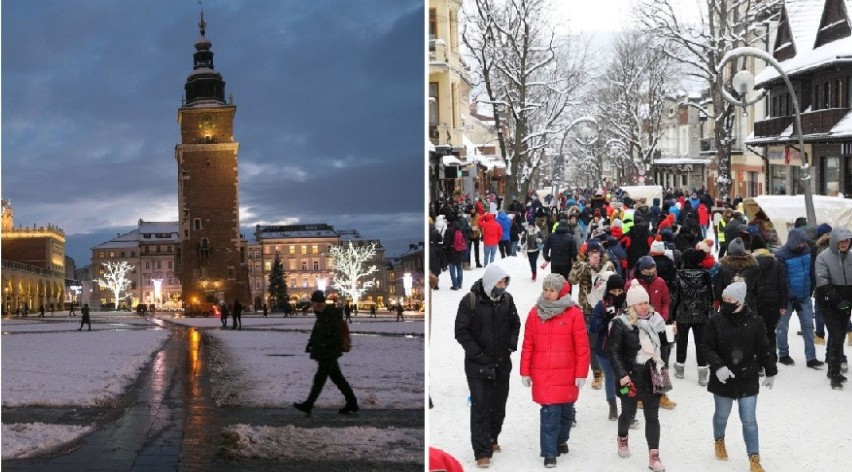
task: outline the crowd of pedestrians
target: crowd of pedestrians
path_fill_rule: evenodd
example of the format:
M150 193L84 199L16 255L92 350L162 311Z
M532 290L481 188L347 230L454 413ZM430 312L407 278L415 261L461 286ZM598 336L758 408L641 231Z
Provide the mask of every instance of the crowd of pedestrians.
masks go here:
M823 224L813 227L800 217L783 244L768 217L760 210L748 220L739 201L720 206L699 188L691 192L670 191L650 202L619 192L577 190L541 200L532 192L523 203L516 200L505 205L493 194L475 201L460 199L431 202L430 209L430 272L436 276L449 269L452 290L463 290L464 271L485 266L484 274L459 300L454 335L465 351L465 371L471 394L471 438L477 467L488 467L499 445L512 368L510 354L517 349L521 323L515 301L506 290L510 277L494 261L499 258L528 257L532 283L549 264L549 274L541 282L542 291L526 319L519 372L523 386L532 387L532 400L540 405L540 453L546 467L555 467L557 456L566 453L577 401L588 371L592 371L591 388L604 390L610 420L616 421L617 455L630 456L629 429L637 427L636 412L643 410L650 470L665 471L660 454L659 408L674 409L678 404L651 381L668 370L672 348L676 351L673 374L675 384L686 377L691 336L698 382L713 395L715 407L712 423L714 449L717 459L726 461L725 428L733 403L737 402L751 471L762 471L757 435L756 400L760 385L771 389L780 364L794 369L788 342L789 320L796 314L804 341L806 368L826 372L831 389L843 389L848 365L844 354L852 307L852 231ZM825 361L818 359L813 345L825 343L828 338Z

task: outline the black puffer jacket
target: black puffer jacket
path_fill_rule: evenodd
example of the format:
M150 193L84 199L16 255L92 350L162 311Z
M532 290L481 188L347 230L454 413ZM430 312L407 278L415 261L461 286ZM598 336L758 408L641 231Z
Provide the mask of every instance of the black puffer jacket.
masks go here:
M343 329L341 323L342 318L340 310L334 306L327 305L322 313L317 313L315 323L309 340L307 349L310 353L310 358L315 360L332 359L336 359L342 355L343 339Z
M757 291L760 284L760 270L756 260L750 253L743 256L737 256L727 255L720 260L720 267L714 285L714 301L721 301L722 292L733 280L737 274L744 279L747 286L747 304L753 313L757 313Z
M741 312L730 315L715 314L711 316L705 328L701 347L705 353L711 372L708 388L710 392L729 398L739 398L756 395L759 390L759 371L762 366L767 376L774 376L778 373L767 337L764 322L750 311L747 305ZM735 375L722 384L714 373L724 365Z
M496 302L484 293L481 279L471 287L471 291L463 296L459 303L455 324L455 338L462 346L465 352L465 367L468 372L476 366L507 362L510 354L517 349L519 335L521 324L517 309L511 295L504 293ZM470 293L475 295L472 311Z
M636 388L639 400L646 399L653 395L650 377L650 366L651 360L643 364L637 364L635 360L640 349L639 327L626 324L621 317L616 317L613 321L606 342L606 351L612 365L617 385L621 378L628 375Z
M543 250L543 256L546 261L550 261L553 265L569 266L569 270L578 253L574 237L567 226L560 224L557 228L555 232L550 235L545 242Z
M703 269L683 269L678 272L675 283L676 287L676 294L670 308L670 319L680 324L706 324L712 310L713 292L712 279L708 271Z
M675 279L678 272L676 267L674 261L665 255L651 256L656 264L657 274L666 284L670 294L675 294Z
M760 274L760 289L757 294L758 313L767 310L773 310L777 311L782 307L786 306L788 298L788 288L785 264L779 262L772 253L765 249L757 249L753 254L759 266Z

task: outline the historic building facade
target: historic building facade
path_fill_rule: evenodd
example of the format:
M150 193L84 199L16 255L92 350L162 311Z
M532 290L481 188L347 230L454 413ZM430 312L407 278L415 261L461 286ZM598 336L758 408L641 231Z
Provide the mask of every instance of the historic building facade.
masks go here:
M225 84L221 74L214 69L212 45L205 35L203 12L199 25L201 36L195 45L194 66L185 83L185 100L177 111L182 141L175 147L175 158L177 163L179 234L180 243L176 253L176 270L182 283L182 298L185 304L215 303L218 299L231 303L236 299L249 300L250 294L243 242L239 231L238 156L239 143L234 140L233 123L236 107L232 101L225 102Z

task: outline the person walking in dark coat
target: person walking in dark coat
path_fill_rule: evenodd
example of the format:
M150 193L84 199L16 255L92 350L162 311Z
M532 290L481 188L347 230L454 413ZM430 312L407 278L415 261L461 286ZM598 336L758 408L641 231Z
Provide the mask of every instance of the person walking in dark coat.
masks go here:
M70 310L68 316L76 316L75 307L75 303L72 301L70 304Z
M351 304L347 301L344 306L344 310L345 320L346 321L351 324L351 317L352 309Z
M263 317L267 317L268 313L268 308L267 304L264 303L262 306L263 313ZM287 310L285 310L285 314Z
M220 302L219 308L222 328L227 328L227 320L229 316L229 309L227 305L224 300Z
M715 410L713 417L713 427L716 459L728 460L725 442L725 430L734 400L737 400L745 445L752 471L763 470L760 463L756 406L759 389L759 371L763 368L766 376L762 384L771 389L778 370L771 353L764 322L747 307L747 285L738 279L723 290L720 311L710 317L703 338L703 346L710 368L714 374L710 379L707 390L714 395Z
M742 238L737 237L729 241L728 254L719 260L719 268L714 281L714 304L717 308L721 301L723 289L732 283L734 278L738 276L744 279L748 290L746 300L752 313L757 313L757 292L760 281L760 271L758 263L754 256L746 252L746 248Z
M237 329L241 330L241 315L243 308L238 299L235 299L233 306L233 314L232 329Z
M339 309L331 305L326 304L326 299L323 291L317 290L312 293L311 300L312 307L316 315L316 320L305 351L310 353L310 358L317 361L318 366L308 398L303 402L293 403L294 407L310 416L315 402L319 396L327 379L330 378L344 396L346 402L344 407L339 409L337 413L344 414L355 413L359 411L358 401L352 389L340 369L338 358L342 356L343 350L344 332L341 323L342 317Z
M545 241L543 249L543 255L544 259L552 264L551 272L560 274L567 280L570 274L573 262L577 258L578 250L574 239L574 235L569 231L567 220L560 220L557 230L549 236Z
M91 330L90 309L88 304L84 304L84 305L81 309L82 318L81 319L81 325L78 331L82 330L83 325L88 324L88 331L92 331Z
M473 284L471 291L460 300L455 321L455 338L465 350L464 368L471 397L470 427L473 452L478 467L483 468L489 467L493 453L501 451L498 441L502 429L509 389L509 381L512 368L511 353L517 350L521 323L513 298L505 292L510 276L500 267L489 263L482 278Z
M377 311L375 303L370 306L370 317L372 318L376 318L376 311Z
M774 360L777 362L777 345L776 328L781 315L785 313L788 296L788 290L785 264L779 262L768 249L762 237L753 235L751 243L752 253L758 263L760 286L756 296L758 309L757 314L764 322Z
M403 305L401 301L397 304L396 308L397 318L396 316L396 321L406 321L404 320L403 311Z
M45 308L44 304L41 304L40 307L40 314L37 316L41 317L44 317L45 315Z
M709 370L704 352L701 346L705 325L712 309L713 295L713 288L712 279L709 272L700 265L705 256L704 250L688 249L682 256L684 267L677 273L670 311L670 318L674 323L674 331L676 347L675 377L683 379L685 375L685 365L689 340L689 331L692 330L698 368L698 383L702 386L707 386L709 375Z

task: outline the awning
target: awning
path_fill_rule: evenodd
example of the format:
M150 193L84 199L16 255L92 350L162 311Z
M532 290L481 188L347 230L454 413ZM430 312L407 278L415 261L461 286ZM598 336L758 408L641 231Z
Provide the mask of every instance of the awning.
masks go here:
M461 166L467 164L462 161L457 157L453 155L446 155L442 157L442 162L444 166Z

